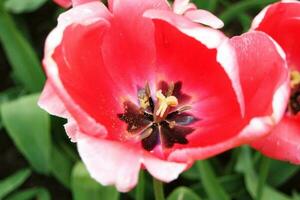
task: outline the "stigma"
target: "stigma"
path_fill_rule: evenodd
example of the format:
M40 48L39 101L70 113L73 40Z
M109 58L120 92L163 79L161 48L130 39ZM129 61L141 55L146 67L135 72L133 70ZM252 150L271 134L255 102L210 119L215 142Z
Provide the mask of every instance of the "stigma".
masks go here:
M191 125L199 120L188 111L192 110L192 106L188 104L191 98L189 95L185 94L181 91L183 83L179 82L167 84L166 82L162 81L157 86L158 90L152 94L148 83L146 83L144 87L138 87L137 94L137 104L130 101L126 101L123 103L124 107L124 113L118 114L118 118L127 124L127 129L125 134L125 138L140 141L143 148L148 151L152 151L157 145L161 145L164 149L173 147L175 143L182 144L188 144L187 135L192 133L195 129Z
M160 91L157 91L156 96L158 100L158 106L159 106L155 114L162 119L165 114L166 110L170 107L176 107L178 105L178 101L176 97L174 96L170 96L166 97L162 94L162 90L158 90Z

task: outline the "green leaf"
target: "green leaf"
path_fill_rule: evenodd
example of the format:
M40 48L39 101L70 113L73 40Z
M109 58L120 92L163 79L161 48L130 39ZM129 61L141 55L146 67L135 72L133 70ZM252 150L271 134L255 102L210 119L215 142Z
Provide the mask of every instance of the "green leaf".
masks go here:
M192 2L198 7L196 8L202 9L206 9L206 11L209 7L209 1L205 0L192 0Z
M168 197L167 200L201 200L201 198L195 193L190 189L186 187L180 187L176 188Z
M270 168L270 172L267 180L272 186L277 187L282 185L291 178L298 172L299 172L300 168L299 166L290 164L290 163L275 160L271 160ZM280 174L280 176L274 176L274 174Z
M8 88L8 89L1 92L0 93L0 106L1 104L16 98L22 94L22 89L18 87L11 87L13 88Z
M226 192L232 196L240 190L242 189L243 185L243 177L241 175L237 174L233 174L231 175L227 175L219 178L218 181L222 186Z
M247 190L253 199L256 199L258 186L259 184L257 175L254 170L253 163L250 150L249 147L245 146L240 150L242 150L239 156L239 157L236 168L237 171L244 174L245 180L245 182ZM263 193L262 200L271 200L269 199L276 200L292 200L286 195L281 193L270 187L266 185L265 185L263 189L264 189Z
M0 199L1 199L7 195L11 192L13 191L23 184L30 175L31 173L32 172L28 169L24 169L17 172L9 177L5 179L0 181Z
M8 200L28 200L32 199L36 196L37 190L38 189L34 188L32 189L28 189L20 191L17 192L11 195L7 198L5 199Z
M192 0L192 2L198 7L196 8L208 10L211 12L215 12L217 8L218 4L218 0Z
M39 8L47 2L47 0L21 0L23 1L17 0L6 0L4 5L7 10L9 11L17 14L26 12L30 12L35 10Z
M27 41L19 31L11 16L7 12L3 7L3 1L0 4L0 42L1 42L8 59L13 69L13 72L21 83L23 84L28 91L33 92L37 92L41 90L43 86L45 79L39 59L30 45ZM18 1L19 3L25 1L24 0Z
M49 193L46 189L42 188L30 188L32 189L28 189L20 191L19 191L9 196L6 200L30 200L34 199L43 200L51 200L50 194Z
M243 32L247 32L249 29L251 25L252 19L250 16L244 13L240 13L242 14L238 15L238 18L243 28Z
M139 175L139 179L138 184L135 190L136 190L135 193L135 199L138 200L144 200L145 198L145 174L143 173L146 173L142 170L141 170Z
M263 195L265 185L267 177L269 173L270 161L270 159L266 157L262 157L262 161L260 165L259 175L258 182L256 198L257 200L261 200Z
M71 173L73 165L73 163L57 146L53 146L52 149L51 169L52 174L56 177L56 179L62 183L65 187L70 188L70 183Z
M263 7L271 3L273 3L277 1L277 0L246 0L242 1L239 1L236 3L230 5L227 10L226 8L223 13L220 14L220 17L225 24L226 25L229 23L242 13L244 13L252 8Z
M199 172L197 167L195 166L197 165L193 165L191 168L181 174L182 177L189 180L198 180L199 178Z
M73 198L75 200L87 200L85 199L93 200L97 200L101 199L106 200L118 200L119 198L119 194L114 187L105 187L101 185L90 177L85 167L82 163L77 163L74 168L72 172L72 177L71 181Z
M39 188L39 191L37 193L37 200L51 200L51 197L49 192L47 192L49 191L43 188Z
M47 174L50 170L51 163L50 162L51 151L50 128L50 122L49 115L40 109L37 104L38 95L33 95L25 96L14 101L4 103L1 107L1 113L3 124L14 143L19 150L25 157L30 163L36 171L42 173Z
M232 199L239 199L236 197L238 197L243 189L244 186L243 181L244 183L243 177L242 175L235 173L235 174L223 176L218 178L218 181L222 186L228 195L229 193L231 198ZM190 188L191 189L198 192L196 193L201 195L199 196L201 196L205 193L203 188L203 184L202 183L198 181L198 183L191 185Z
M200 178L203 184L205 190L210 200L227 200L231 199L229 197L218 181L215 174L214 173L211 166L210 165L209 161L205 160L207 161L200 161L196 162L196 165L198 169Z
M293 200L300 200L300 195L295 191L293 191Z
M0 92L0 111L1 109L1 104L5 103L6 102L16 98L21 94L22 94L21 88L17 87L14 87L10 88L2 92ZM3 127L1 116L1 113L0 115L0 131Z

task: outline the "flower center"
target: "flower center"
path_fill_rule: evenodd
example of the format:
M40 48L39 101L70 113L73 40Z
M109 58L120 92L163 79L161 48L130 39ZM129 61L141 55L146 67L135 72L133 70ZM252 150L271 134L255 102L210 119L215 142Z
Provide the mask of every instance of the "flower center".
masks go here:
M140 141L145 150L150 151L160 144L165 148L171 148L175 143L182 144L187 144L188 142L186 136L195 130L191 125L199 120L187 111L193 107L185 105L192 99L189 96L181 92L182 82L171 83L169 86L166 82L161 81L158 86L159 90L156 91L154 99L152 96L148 82L143 88L139 88L137 92L137 97L139 104L139 106L130 101L124 101L124 113L118 115L119 119L123 121L127 124L127 131L125 135L125 139L135 139Z
M300 72L296 70L293 70L291 73L291 79L290 83L291 87L291 93L288 108L288 110L291 114L296 115L300 110Z

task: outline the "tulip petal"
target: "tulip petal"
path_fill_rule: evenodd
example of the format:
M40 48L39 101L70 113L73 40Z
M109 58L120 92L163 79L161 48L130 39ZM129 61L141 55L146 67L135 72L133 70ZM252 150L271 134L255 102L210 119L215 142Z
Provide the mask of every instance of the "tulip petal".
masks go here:
M66 28L61 45L55 50L53 57L58 64L60 78L65 88L75 102L94 119L106 127L107 131L111 136L115 134L117 136L122 133L122 129L126 125L120 121L117 116L118 114L123 112L123 106L121 98L125 95L124 91L119 88L118 85L108 74L101 58L100 52L102 32L96 30L101 30L97 23L89 26L82 26L76 25Z
M260 151L267 156L272 158L290 162L296 164L300 164L300 156L299 152L300 148L300 116L286 116L272 131L269 135L252 143L251 146Z
M80 133L79 129L77 125L74 121L71 116L66 109L64 104L60 98L56 93L52 85L49 80L46 83L38 102L39 106L50 114L68 119L68 123L65 126L65 127L67 134L71 140L71 141L76 142L77 138L78 138Z
M71 6L72 4L71 0L54 0L54 2L58 4L60 6L64 8L67 8Z
M138 149L131 146L107 140L103 140L94 138L86 137L78 141L78 150L81 157L92 177L103 185L115 185L118 190L122 192L127 192L134 187L137 183L138 179L138 175L141 165L141 157Z
M211 145L196 147L179 149L174 151L169 155L168 160L176 162L187 162L193 160L203 160L224 152L231 149L239 146L244 144L248 144L252 141L259 139L267 134L274 126L274 122L268 118L263 118L259 117L251 120L249 124L244 127L240 134L227 140ZM213 131L223 131L220 129L216 129ZM240 127L242 126L237 126Z
M177 14L181 15L185 13L186 11L191 10L195 10L198 8L192 3L188 3L191 1L189 0L175 0L173 4L173 11Z
M276 40L286 53L289 66L291 68L300 70L300 58L299 54L300 50L300 39L299 35L300 35L300 1L283 1L285 2L276 3L265 8L254 20L252 24L252 30L258 30L262 31L266 33Z
M47 112L52 115L58 116L66 118L68 115L68 114L65 107L63 103L59 97L55 92L53 88L53 87L49 81L47 81L45 85L41 95L37 104Z
M161 160L146 152L132 145L106 140L89 137L85 137L78 141L78 150L83 161L92 177L103 185L116 185L117 189L122 192L127 192L137 184L139 171L142 163L148 171L156 178L162 181L169 182L177 178L181 172L187 168L187 165L183 163L177 163Z
M54 2L58 4L60 6L64 8L68 8L72 6L70 5L77 6L81 4L88 3L94 1L99 1L97 0L54 0Z
M72 0L72 2L73 6L77 6L81 4L87 3L95 1L100 1L98 0Z
M232 116L227 118L227 123L221 121L210 129L203 128L198 132L206 131L215 137L215 133L239 132L237 136L225 140L221 140L217 143L208 145L204 145L198 142L199 146L192 144L188 148L176 150L169 155L169 159L173 161L183 162L192 159L204 159L212 156L242 144L246 144L267 135L270 131L280 120L284 113L289 96L289 78L287 75L287 67L285 61L281 52L271 38L264 33L256 32L251 32L241 36L232 38L229 42L236 52L236 56L239 66L240 81L245 101L245 115L242 119ZM199 136L202 140L201 135L194 134L190 137L190 141L195 140Z
M217 29L222 28L224 25L224 23L217 17L208 11L204 10L190 10L185 13L184 16L188 18L194 22L200 23L211 27Z
M155 50L153 33L154 31L152 21L142 16L147 9L170 9L166 1L162 0L115 0L110 3L110 9L113 14L113 17L110 22L111 25L106 34L102 46L102 51L104 62L107 67L108 73L118 81L120 86L124 86L129 93L135 93L137 85L145 85L147 81L151 82L154 78L154 70Z
M98 91L88 88L95 83L99 83L97 73L102 74L98 71L101 64L101 57L96 53L101 51L98 45L104 32L107 28L108 24L107 20L110 16L105 6L98 2L94 2L81 5L73 8L60 16L58 26L51 33L47 39L46 44L44 62L45 70L55 92L63 102L71 118L77 122L81 131L91 135L100 135L105 136L107 132L105 128L94 120L103 119L101 115L96 114L106 113L90 107L91 105L85 104L87 100L94 101L101 104L92 94ZM106 122L110 124L107 128L113 127L111 121L107 122L109 118L105 118ZM103 82L108 82L107 78L102 78ZM115 106L107 105L106 107L117 107ZM111 98L109 103L114 103ZM89 40L94 40L91 42L86 42ZM67 47L69 44L72 48ZM80 67L82 66L90 66L88 67ZM100 83L96 85L102 86ZM111 94L110 90L107 94Z
M282 116L286 106L272 107L272 103L276 90L284 83L288 81L288 71L283 52L269 36L261 32L250 32L237 37L233 37L230 41L230 43L236 51L236 56L239 67L239 74L245 102L245 111L246 115L245 117L250 119L257 116L267 116L279 112L279 114L276 114L277 120ZM283 98L287 103L288 98L287 96Z
M178 178L178 177L183 171L187 169L190 164L173 162L162 160L153 156L149 154L144 154L144 158L143 163L146 168L153 177L164 182L170 182Z
M238 134L238 131L229 131L215 132L213 138L210 131L204 131L204 126L208 129L217 124L228 122L228 118L232 119L232 114L239 118L241 117L239 104L237 100L235 92L232 87L231 81L224 69L217 61L217 49L210 49L203 45L202 41L198 41L193 38L186 35L166 22L159 20L154 20L156 32L157 66L158 78L168 82L174 82L181 81L183 92L192 97L192 101L188 103L193 107L188 111L201 120L192 127L199 128L195 132L189 135L189 145L207 145L219 142ZM197 30L201 32L203 28L199 27ZM208 29L203 27L204 31Z
M174 13L167 10L157 10L150 9L150 10L145 11L144 16L154 20L154 19L159 20L161 20L167 22L175 27L180 31L188 36L189 36L199 41L203 44L208 48L216 48L227 38L222 32L206 27L200 25L191 21L191 20L186 17L174 14Z

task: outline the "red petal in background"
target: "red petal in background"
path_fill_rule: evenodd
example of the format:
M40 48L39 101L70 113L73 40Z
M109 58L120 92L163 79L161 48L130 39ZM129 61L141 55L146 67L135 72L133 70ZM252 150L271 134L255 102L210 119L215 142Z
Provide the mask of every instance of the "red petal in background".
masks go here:
M300 164L300 153L299 155L300 147L300 116L289 116L291 117L286 116L272 131L268 136L263 138L256 141L251 144L254 148L260 151L264 154L272 158L290 162L296 164Z
M286 54L289 65L289 67L300 70L300 58L299 54L300 50L300 1L283 2L274 4L269 6L262 11L254 20L252 25L252 29L260 30L270 35L282 47Z

